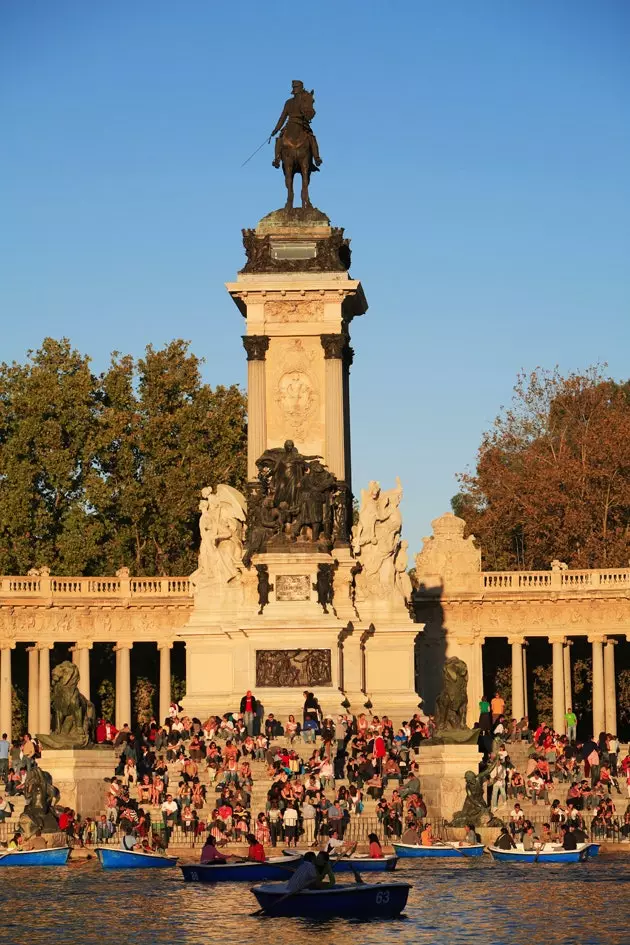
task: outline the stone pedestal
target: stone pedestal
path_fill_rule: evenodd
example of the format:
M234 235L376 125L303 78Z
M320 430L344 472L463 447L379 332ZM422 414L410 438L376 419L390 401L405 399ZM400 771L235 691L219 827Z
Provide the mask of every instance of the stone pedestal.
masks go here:
M55 786L60 792L60 805L69 807L82 816L96 817L104 811L107 785L103 779L113 777L116 765L114 748L109 747L79 750L73 749L44 749L39 764L42 769L49 772Z
M479 762L481 757L476 744L472 745L451 745L421 746L418 761L418 772L422 794L427 807L429 818L438 817L450 820L454 813L462 809L466 795L465 784L465 772L470 771L478 773Z
M187 713L200 718L238 710L242 696L251 689L268 714L301 716L304 690L315 692L325 713L340 714L348 703L357 714L371 701L374 713L387 714L397 723L412 716L418 703L414 682L414 639L421 628L412 622L397 584L391 548L391 574L378 597L356 594L357 561L350 547L351 512L349 490L351 478L349 373L352 359L349 328L353 319L368 310L361 284L349 276L349 242L321 211L312 209L274 212L243 233L248 262L227 289L245 320L244 346L248 356L248 450L247 525L252 547L230 578L200 555L200 570L195 576L195 604L189 622L179 636L186 641L187 689L183 704ZM283 452L281 486L277 507L265 468L271 451ZM312 475L315 460L321 460L328 470L326 490L320 484L323 470ZM240 536L240 523L232 532Z

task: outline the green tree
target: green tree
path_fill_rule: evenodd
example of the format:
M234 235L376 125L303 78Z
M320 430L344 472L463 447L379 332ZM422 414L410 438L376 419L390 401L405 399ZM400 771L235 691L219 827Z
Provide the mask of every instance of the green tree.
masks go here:
M59 574L79 573L89 569L97 553L98 523L85 507L85 488L93 472L91 440L98 414L98 400L88 358L73 350L66 338L59 341L47 338L39 351L29 351L27 364L0 364L0 573L25 573L31 566L48 564Z
M538 723L542 722L551 725L553 718L553 699L552 695L553 677L553 669L551 665L540 665L533 668L533 678L534 676L533 688L534 706Z
M572 670L573 707L579 720L592 715L592 665L590 660L576 659L573 665Z
M115 688L113 684L109 679L104 679L96 691L100 701L100 716L108 721L113 723L115 720Z
M451 500L454 511L466 519L469 528L479 539L486 569L547 569L552 559L559 558L576 568L624 566L630 554L630 382L619 384L604 376L600 367L562 377L558 371L535 370L530 376L519 375L512 406L498 417L492 430L484 435L478 454L475 473L460 475L461 491Z
M27 730L27 710L26 703L23 691L14 684L12 687L12 697L11 701L12 711L12 739L15 740L24 734Z
M494 687L495 691L499 692L505 703L505 718L510 721L512 717L512 673L511 666L505 666L497 668L495 676L495 683Z
M137 363L128 355L113 354L109 368L98 378L91 373L88 358L72 349L68 340L46 339L38 352L29 352L26 364L0 365L0 573L24 573L33 566L49 565L53 574L108 574L126 565L136 574L186 574L195 569L198 540L198 504L201 487L222 482L242 488L246 475L246 401L238 386L212 388L201 379L201 361L188 351L188 343L177 339L158 351L151 346Z
M138 677L134 690L134 702L137 721L141 724L149 722L154 715L154 704L156 688L155 684L145 677Z
M616 680L617 688L617 702L619 709L619 718L620 728L627 732L630 727L630 669L626 668L619 673ZM618 734L614 732L610 734Z
M186 679L174 674L171 677L171 697L174 702L179 703L181 699L185 697L186 693Z

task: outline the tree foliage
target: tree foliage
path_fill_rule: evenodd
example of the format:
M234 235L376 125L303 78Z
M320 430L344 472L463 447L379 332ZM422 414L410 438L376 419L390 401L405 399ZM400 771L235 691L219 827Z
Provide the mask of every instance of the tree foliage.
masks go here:
M134 700L136 719L140 724L149 723L154 715L154 705L156 689L155 684L145 677L138 677L134 689Z
M157 351L150 345L140 360L114 353L109 368L98 377L91 372L89 358L72 349L69 341L46 338L38 352L29 352L26 364L0 364L0 573L25 573L30 567L48 565L54 574L107 574L127 565L134 574L186 574L195 569L198 538L198 498L201 487L222 482L241 488L246 476L245 398L237 386L212 388L201 380L201 360L189 352L187 342L176 340Z
M11 705L12 717L11 721L12 733L12 739L15 740L27 732L27 710L26 701L22 689L12 684L11 701Z
M115 704L116 700L115 693L115 688L110 679L104 679L98 688L97 692L100 702L100 716L106 720L113 723L115 720Z
M553 666L548 665L538 665L533 668L533 696L535 712L538 723L542 722L551 725L553 721Z
M630 554L630 382L620 384L605 377L598 366L580 374L561 376L558 370L549 372L538 369L528 376L519 375L512 406L498 417L492 430L484 435L478 454L475 474L460 475L461 492L452 501L454 511L466 519L471 532L479 538L486 569L547 569L555 557L576 568L625 566Z
M511 666L503 666L496 669L494 684L494 690L498 692L504 700L505 704L505 709L504 711L505 717L508 721L512 719L512 670Z

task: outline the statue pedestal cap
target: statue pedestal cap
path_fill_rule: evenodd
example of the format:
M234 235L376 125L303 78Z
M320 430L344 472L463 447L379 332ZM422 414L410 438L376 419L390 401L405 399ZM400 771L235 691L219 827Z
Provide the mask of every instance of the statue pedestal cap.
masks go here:
M83 817L96 817L105 811L105 797L108 786L104 779L113 777L116 766L116 759L113 746L84 749L43 749L40 767L51 774L54 786L60 791L59 805L73 809Z
M472 771L477 774L481 757L477 745L460 745L454 744L425 746L421 743L419 756L417 760L421 792L426 805L429 818L438 817L450 820L454 813L462 809L466 795L465 772Z

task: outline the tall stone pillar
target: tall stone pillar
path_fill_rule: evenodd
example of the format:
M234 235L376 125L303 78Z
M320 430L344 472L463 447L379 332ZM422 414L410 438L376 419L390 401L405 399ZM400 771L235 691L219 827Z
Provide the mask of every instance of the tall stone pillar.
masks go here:
M524 715L529 717L528 698L528 686L527 663L527 649L528 643L524 640L522 651L523 677L524 710Z
M564 645L563 656L564 691L565 710L573 706L572 687L571 662L570 648L572 645L572 641L566 640Z
M131 707L131 683L130 654L133 643L127 642L120 642L115 646L116 660L116 728L121 729L125 722L132 726Z
M604 646L603 664L604 674L605 727L607 732L614 735L617 735L617 716L616 693L615 666L615 660L614 647L617 641L608 637Z
M75 644L73 655L79 670L79 690L89 702L90 700L90 661L89 654L93 643L85 642Z
M159 695L159 724L163 724L164 720L168 717L170 704L172 700L171 695L171 651L173 644L172 642L159 642L158 647L160 658Z
M592 695L593 717L593 734L596 739L600 732L604 730L605 726L604 678L603 655L603 641L601 637L589 637L588 639L592 646Z
M265 359L266 353L269 346L269 337L265 335L245 335L242 340L247 354L248 373L248 480L256 480L258 473L256 462L265 451L267 435L266 422L266 392Z
M562 734L564 731L565 696L564 683L564 670L563 641L550 641L552 644L552 660L553 680L552 689L553 711L553 727L556 732Z
M39 657L39 719L38 734L50 734L51 724L50 667L50 651L54 644L50 643L38 643Z
M39 729L39 650L35 645L28 648L28 729L31 734L36 734Z
M479 718L479 703L484 695L483 690L483 640L478 640L472 644L471 651L471 665L469 668L469 702L467 714L467 724L472 727Z
M11 651L15 644L4 641L0 654L0 735L6 733L10 742L12 733L12 685L11 662Z
M523 648L522 639L515 640L510 639L512 650L512 717L519 721L525 714L524 690L523 669L523 656L522 652Z
M344 382L343 378L344 358L347 347L347 337L342 333L337 334L322 334L321 343L324 350L325 366L325 462L329 470L341 481L346 480L345 457L344 404Z

